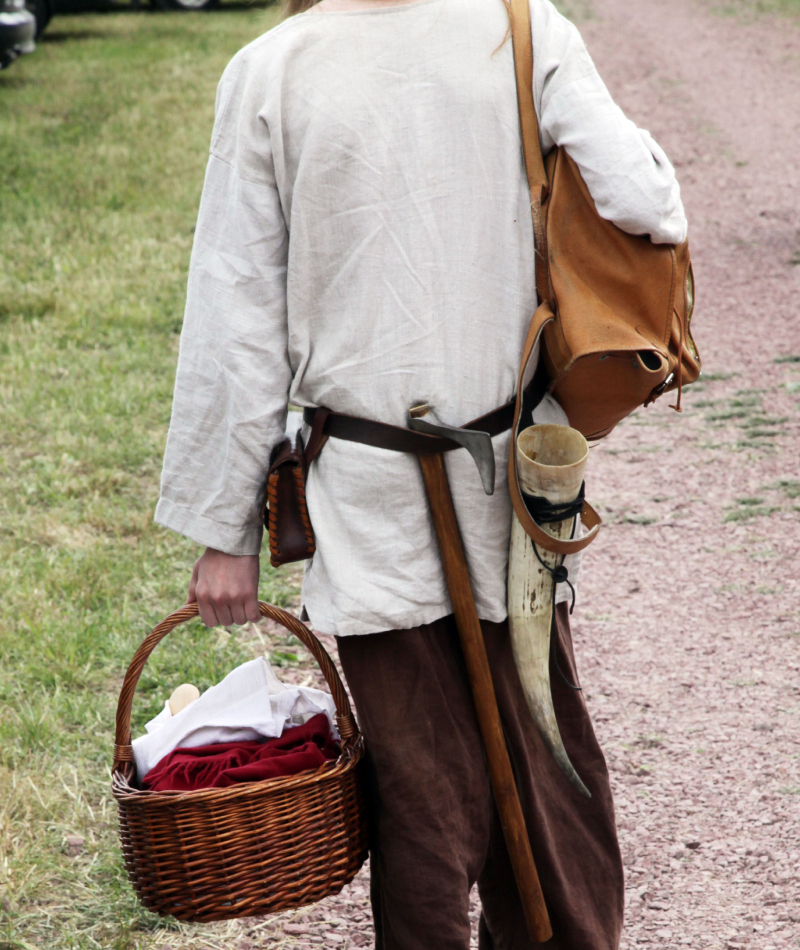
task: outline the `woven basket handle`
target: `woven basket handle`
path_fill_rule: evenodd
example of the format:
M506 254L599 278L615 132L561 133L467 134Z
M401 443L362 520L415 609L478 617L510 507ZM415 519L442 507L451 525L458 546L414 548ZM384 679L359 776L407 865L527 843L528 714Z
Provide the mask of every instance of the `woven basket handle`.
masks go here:
M131 743L130 723L134 695L140 675L149 657L159 642L176 627L199 615L198 603L190 603L173 612L156 626L146 637L136 652L127 671L119 697L117 710L113 770L121 769L128 773L132 772L133 753ZM342 681L327 651L309 628L287 611L264 602L258 602L262 617L268 617L282 625L297 637L313 655L330 687L337 711L337 725L345 747L349 747L360 734Z

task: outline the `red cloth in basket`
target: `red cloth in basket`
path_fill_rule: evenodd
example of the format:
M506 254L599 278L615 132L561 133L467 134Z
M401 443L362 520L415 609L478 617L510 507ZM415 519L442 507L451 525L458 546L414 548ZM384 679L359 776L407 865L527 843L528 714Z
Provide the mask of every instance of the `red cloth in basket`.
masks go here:
M302 725L285 729L281 736L264 741L249 741L213 744L200 747L175 749L163 758L144 776L143 788L158 791L188 791L203 788L232 786L237 783L259 781L316 769L323 764L338 757L340 749L331 732L327 716L321 712Z

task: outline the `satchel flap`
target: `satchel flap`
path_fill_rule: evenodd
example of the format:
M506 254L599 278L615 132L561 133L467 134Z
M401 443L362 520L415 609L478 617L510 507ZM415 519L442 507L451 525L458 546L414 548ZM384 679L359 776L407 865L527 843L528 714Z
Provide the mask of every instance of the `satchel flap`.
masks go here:
M654 245L647 236L631 236L598 215L594 202L576 164L564 150L559 149L549 205L547 234L551 278L558 307L559 320L569 353L575 358L591 353L640 349L638 327L644 327L646 340L658 341L665 347L668 339L678 275L673 245Z

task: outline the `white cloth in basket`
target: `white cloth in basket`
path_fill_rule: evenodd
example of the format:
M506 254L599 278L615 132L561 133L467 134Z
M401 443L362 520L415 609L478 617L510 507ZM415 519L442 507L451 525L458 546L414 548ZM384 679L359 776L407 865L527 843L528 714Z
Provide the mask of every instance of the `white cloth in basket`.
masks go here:
M168 753L179 747L196 747L216 743L265 739L280 736L285 728L302 724L315 715L324 712L328 717L334 737L339 738L335 720L336 710L332 695L319 689L281 684L266 658L260 657L236 668L218 684L208 689L195 701L173 716L167 703L162 711L145 726L148 733L134 740L132 744L137 773L140 780Z

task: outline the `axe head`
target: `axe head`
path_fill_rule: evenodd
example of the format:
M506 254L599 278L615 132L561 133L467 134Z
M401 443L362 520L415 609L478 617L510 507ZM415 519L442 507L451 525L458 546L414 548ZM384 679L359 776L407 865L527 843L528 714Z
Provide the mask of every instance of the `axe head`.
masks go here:
M449 439L467 449L477 466L485 493L490 496L494 493L495 473L495 458L490 433L450 426L441 422L427 403L411 407L408 412L408 424L411 429Z

